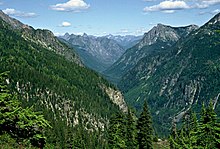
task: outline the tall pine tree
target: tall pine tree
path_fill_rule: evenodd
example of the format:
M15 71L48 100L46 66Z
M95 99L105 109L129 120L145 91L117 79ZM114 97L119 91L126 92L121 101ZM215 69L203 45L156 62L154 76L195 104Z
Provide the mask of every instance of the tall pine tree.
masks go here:
M194 139L194 145L200 147L207 149L209 148L216 149L220 147L220 126L218 122L217 121L217 116L214 110L212 102L210 102L208 107L206 109L204 104L203 103L201 114L200 123L199 123L197 131L195 132Z
M126 143L127 149L136 149L137 147L137 131L135 117L134 112L133 114L129 108L128 110L127 119L127 123L126 127L127 125L126 130L127 128L126 135Z
M200 148L209 149L211 148L214 149L220 148L220 126L217 121L216 114L214 110L212 102L211 101L209 105L206 109L204 103L200 114L200 120L198 124L195 112L189 115L190 117L187 116L185 120L183 121L183 125L181 129L177 131L176 130L177 133L175 135L171 134L170 141L171 147L174 149L184 148L189 149L202 149Z
M142 149L152 149L153 147L152 143L153 141L153 133L152 122L151 115L148 108L146 100L144 103L143 110L141 114L139 120L138 118L138 123L137 127L138 129L138 140L139 148Z
M117 112L114 116L110 118L110 122L108 132L108 140L109 148L114 149L124 149L128 148L126 146L126 125L125 116L121 113Z

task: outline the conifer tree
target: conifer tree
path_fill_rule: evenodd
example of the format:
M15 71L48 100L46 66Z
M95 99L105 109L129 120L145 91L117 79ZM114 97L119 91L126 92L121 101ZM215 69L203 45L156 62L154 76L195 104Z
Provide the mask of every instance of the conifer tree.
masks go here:
M198 124L198 129L195 133L194 139L194 145L196 146L208 149L209 148L215 149L219 148L220 144L220 126L218 122L217 121L217 116L214 110L212 102L210 102L208 107L206 109L204 104L203 104L201 112L201 116L199 126Z
M147 104L146 100L144 103L143 110L141 114L139 119L138 120L138 126L137 124L138 132L138 144L140 149L152 149L153 147L152 143L153 141L153 135L152 122L151 117Z
M21 107L21 103L18 101L16 96L10 94L5 83L5 78L7 75L6 73L2 73L1 75L0 73L0 135L1 135L5 133L10 135L11 137L16 139L18 143L22 142L24 140L29 140L33 146L36 146L40 148L43 148L46 142L46 138L43 132L46 127L50 127L50 126L46 120L44 118L42 114L41 116L38 112L34 112L32 107L30 108L23 108Z
M177 136L176 123L177 122L173 121L172 124L171 132L169 140L170 140L170 149L175 149L176 144L177 146L176 139L177 141Z
M127 125L126 138L127 138L126 141L126 145L128 149L133 149L137 148L137 132L136 123L134 115L134 112L133 114L129 108L128 110L127 119L127 123L126 127Z
M117 113L112 117L110 118L110 122L108 132L108 140L109 148L114 149L126 149L126 124L124 115L121 114L121 113Z
M200 115L201 115L199 123L197 121L196 114L194 113L190 114L190 118L183 121L183 125L181 129L177 132L177 133L174 138L173 136L175 135L171 135L170 144L172 145L171 149L181 148L192 149L202 149L200 148L209 149L211 148L214 149L220 148L220 126L217 121L216 114L214 111L213 105L210 101L209 107L205 108L205 104L203 104Z

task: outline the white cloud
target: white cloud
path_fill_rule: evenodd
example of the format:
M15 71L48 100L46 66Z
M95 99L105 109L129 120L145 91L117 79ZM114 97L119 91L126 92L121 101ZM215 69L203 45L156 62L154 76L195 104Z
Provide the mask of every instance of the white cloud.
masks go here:
M2 11L8 15L19 17L30 18L35 17L38 15L35 13L30 12L32 13L28 13L16 10L11 8L8 8Z
M65 3L61 3L54 5L51 6L51 9L59 11L67 11L80 12L80 11L88 9L88 8L91 6L83 1L85 0L69 0L69 1Z
M144 11L147 12L161 11L167 13L172 13L176 11L177 10L189 9L191 7L184 2L185 1L178 1L180 0L175 1L167 0L165 1L164 1L160 3L157 5L155 5L147 7L144 8Z
M203 8L201 9L205 8L208 8L210 6L220 4L220 0L197 0L196 3L196 8Z
M216 10L216 12L205 11L205 9L215 5L220 5L220 0L163 0L163 1L156 5L148 6L143 9L144 12L153 12L160 11L164 13L173 13L178 10L193 9L204 9L204 11L200 12L199 15L203 15L208 13L211 14L215 14L219 9ZM145 1L153 1L151 0L142 0Z
M58 26L63 27L70 27L71 25L71 23L64 21L64 23L63 21L61 25Z
M202 3L209 5L211 5L220 4L220 0L202 0Z

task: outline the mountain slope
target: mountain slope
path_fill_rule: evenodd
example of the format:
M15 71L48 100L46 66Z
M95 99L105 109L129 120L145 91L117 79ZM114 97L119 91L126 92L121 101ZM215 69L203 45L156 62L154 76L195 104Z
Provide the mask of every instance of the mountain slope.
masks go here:
M174 117L177 122L187 110L192 107L197 110L201 107L202 102L207 102L212 99L218 112L220 109L218 100L220 93L220 79L219 81L220 73L220 14L218 14L206 24L197 30L193 31L189 36L178 41L175 46L167 49L166 52L155 53L150 56L146 56L139 61L137 65L124 76L119 84L120 88L124 91L127 101L138 109L140 108L146 98L150 106L156 124L161 125L164 132L168 131L168 127L171 121Z
M138 44L133 47L129 49L121 56L119 60L114 63L111 67L107 69L104 73L110 80L112 80L117 83L121 78L124 74L125 74L137 64L140 59L146 56L156 52L164 51L168 48L174 45L179 39L184 37L197 28L197 26L193 25L188 26L184 27L173 27L160 24L158 24L158 25L152 28L149 32L145 34L143 38Z
M111 39L105 38L107 37L102 37L88 36L87 34L79 35L73 35L75 34L69 35L67 32L64 36L59 37L59 38L63 39L71 46L75 48L77 53L78 53L85 65L94 70L101 72L103 71L111 65L124 53L125 49L120 46L117 42Z
M37 111L42 111L44 115L49 121L53 129L47 130L48 142L57 146L57 148L65 148L70 138L76 138L82 136L89 136L83 139L88 141L83 143L87 149L89 147L96 141L92 141L97 135L100 136L97 146L106 144L104 140L105 136L101 135L104 131L108 121L108 119L114 112L118 112L119 108L124 111L126 111L126 105L120 92L117 90L105 80L96 73L82 66L73 49L69 48L64 44L59 42L52 34L51 32L42 30L35 30L29 27L27 29L23 27L22 23L11 18L1 12L0 19L0 72L9 71L9 78L6 80L12 92L18 94L23 103L23 106L34 106ZM9 21L13 19L13 23Z
M75 53L73 49L71 49L64 44L60 42L59 41L53 34L51 31L47 30L43 30L39 29L35 30L35 29L29 26L24 24L17 20L13 18L9 17L0 10L0 18L4 21L8 23L12 29L16 30L21 33L23 38L28 41L33 42L56 53L63 56L67 59L71 61L75 62L80 65L82 65L82 64L79 58Z

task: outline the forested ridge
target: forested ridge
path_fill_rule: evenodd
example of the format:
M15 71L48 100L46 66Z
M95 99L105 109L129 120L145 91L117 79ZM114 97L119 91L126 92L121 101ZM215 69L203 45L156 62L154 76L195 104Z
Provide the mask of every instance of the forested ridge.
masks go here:
M74 140L70 139L76 138L75 146L81 146L83 148L87 148L90 146L96 146L101 148L106 145L105 140L105 133L106 125L110 116L113 112L119 111L118 105L113 104L105 90L106 87L115 88L96 73L66 58L66 56L50 50L50 48L29 40L24 37L25 35L18 29L14 29L11 25L0 19L0 73L8 71L8 77L5 79L9 90L11 94L15 94L23 107L32 107L33 111L41 111L45 118L49 123L51 127L45 130L45 134L47 137L47 142L56 148L66 148L73 145Z
M150 54L139 60L136 66L123 76L118 86L123 91L126 100L129 105L131 105L140 111L145 99L147 99L150 107L152 107L151 111L153 116L153 120L158 131L158 133L169 134L169 130L172 119L175 115L179 120L187 110L191 108L198 112L199 112L203 102L207 103L211 99L216 103L215 110L219 112L219 108L220 78L220 58L220 36L219 32L220 28L220 14L217 14L201 27L191 32L188 36L181 38L171 47L161 49L161 44L154 45L157 46L149 50L148 46L142 48L150 53Z

